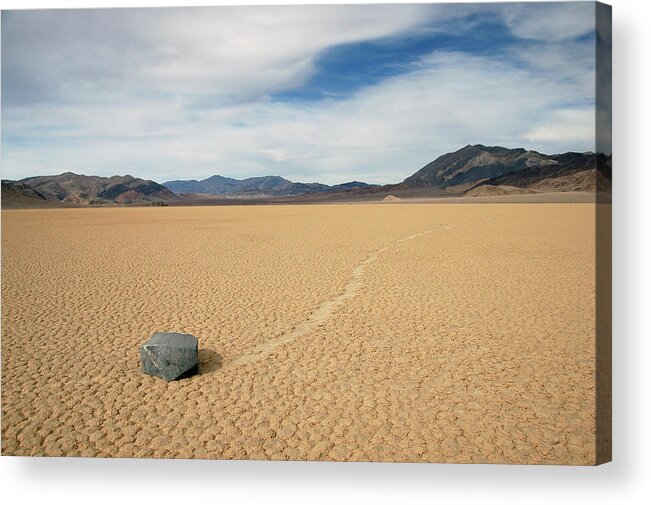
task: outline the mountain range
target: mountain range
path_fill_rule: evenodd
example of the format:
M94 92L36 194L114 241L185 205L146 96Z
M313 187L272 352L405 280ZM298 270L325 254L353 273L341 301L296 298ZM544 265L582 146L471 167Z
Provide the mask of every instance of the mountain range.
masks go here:
M163 183L164 186L179 195L188 194L247 197L254 196L291 196L303 194L344 191L355 188L371 186L362 182L354 181L333 186L317 183L300 183L291 181L279 176L252 177L241 180L215 175L206 179L200 180L174 180Z
M483 187L520 188L531 192L560 191L585 191L608 190L611 172L611 158L602 154L598 156L593 152L580 153L570 152L562 154L548 155L531 150L469 145L457 151L441 156L404 180L403 185L414 187L428 186L443 189L450 193L460 194L464 193L479 194L478 188Z
M286 201L366 199L376 199L390 194L405 196L444 196L463 195L474 196L504 194L560 192L564 191L609 192L611 187L612 161L610 156L588 152L548 155L521 148L513 149L476 145L467 145L456 152L445 154L420 169L400 183L381 186L356 181L332 186L318 183L299 183L277 176L253 177L241 180L217 175L201 180L174 180L161 184L127 175L108 177L78 175L68 172L60 175L31 177L16 181L2 180L2 207L56 206L61 205L104 205L127 204L138 205L176 203L200 199L207 201L217 198L257 199L282 198Z
M10 200L18 206L28 206L32 204L39 206L50 206L60 204L71 205L141 204L167 202L180 199L179 197L168 189L154 181L137 178L130 175L106 177L79 175L71 172L67 172L59 175L30 177L17 181L2 181L2 192L3 206L6 199Z

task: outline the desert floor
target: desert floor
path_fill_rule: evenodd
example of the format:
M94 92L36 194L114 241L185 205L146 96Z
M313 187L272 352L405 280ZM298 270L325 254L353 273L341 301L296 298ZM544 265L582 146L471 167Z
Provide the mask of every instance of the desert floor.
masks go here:
M351 460L593 464L595 459L595 357L594 204L402 204L22 210L2 212L2 455ZM142 374L138 348L155 331L189 332L200 338L200 374L170 383Z

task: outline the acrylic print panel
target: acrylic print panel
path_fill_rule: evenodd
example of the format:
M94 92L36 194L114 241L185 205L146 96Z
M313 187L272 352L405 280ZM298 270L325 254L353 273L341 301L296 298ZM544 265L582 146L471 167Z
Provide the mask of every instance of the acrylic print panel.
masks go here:
M2 455L591 465L610 461L610 71L610 6L590 2L540 3L365 5L5 11L2 15Z

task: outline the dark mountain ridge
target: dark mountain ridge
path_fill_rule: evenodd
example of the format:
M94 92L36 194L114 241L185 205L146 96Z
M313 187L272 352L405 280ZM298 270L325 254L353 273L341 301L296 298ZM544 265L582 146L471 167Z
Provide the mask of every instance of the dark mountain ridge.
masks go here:
M355 181L333 186L317 183L306 183L294 182L279 176L270 176L252 177L241 180L217 175L201 180L175 180L162 183L165 187L178 194L189 194L187 193L221 196L241 197L258 196L291 196L332 191L344 191L354 188L371 186L366 183Z
M203 180L176 180L160 184L128 175L124 176L103 177L79 175L68 172L54 176L31 177L16 181L2 181L3 206L99 205L171 203L235 198L263 201L269 198L298 202L332 201L356 199L373 201L390 194L406 197L423 197L464 195L475 196L497 194L563 192L571 191L590 192L611 192L612 158L602 154L572 152L550 155L520 148L513 149L476 144L467 146L453 153L447 153L429 163L400 183L381 186L355 181L331 186L323 184L294 182L279 176L252 177L242 180L216 175Z
M561 177L588 170L594 169L596 165L596 156L592 153L566 153L559 155L553 155L549 157L553 162L543 165L525 167L486 179L475 185L478 186L489 184L494 185L505 185L524 188L539 182L544 179Z
M534 170L539 167L556 164L557 160L532 150L528 151L522 148L512 149L497 146L490 147L479 145L469 145L455 152L443 155L426 165L411 176L405 179L404 183L414 187L423 186L435 186L441 188L448 188L457 186L474 185L479 181L530 168Z
M459 196L463 195L476 196L487 194L566 192L570 191L591 192L599 191L609 193L611 186L612 158L603 154L569 152L561 154L547 155L536 151L520 148L510 149L505 147L476 144L466 146L455 152L442 155L405 179L402 183L366 188L356 188L337 194L336 199L342 199L346 197L366 199L391 194L407 198L411 196L430 197ZM305 195L310 199L325 199L325 195Z
M31 177L16 181L3 181L3 197L8 196L12 193L35 199L79 205L142 204L177 200L178 196L163 186L153 181L137 178L130 175L106 177L79 175L71 172L66 172L60 175Z

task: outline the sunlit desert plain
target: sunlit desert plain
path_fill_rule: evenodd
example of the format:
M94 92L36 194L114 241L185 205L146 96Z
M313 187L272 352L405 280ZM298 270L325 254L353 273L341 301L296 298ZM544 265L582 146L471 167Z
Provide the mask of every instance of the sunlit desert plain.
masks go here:
M2 454L7 455L244 459L594 464L595 460L595 205L590 203L506 204L394 204L287 205L135 208L85 208L2 211ZM200 374L169 383L142 373L138 347L156 331L190 332L199 339Z

